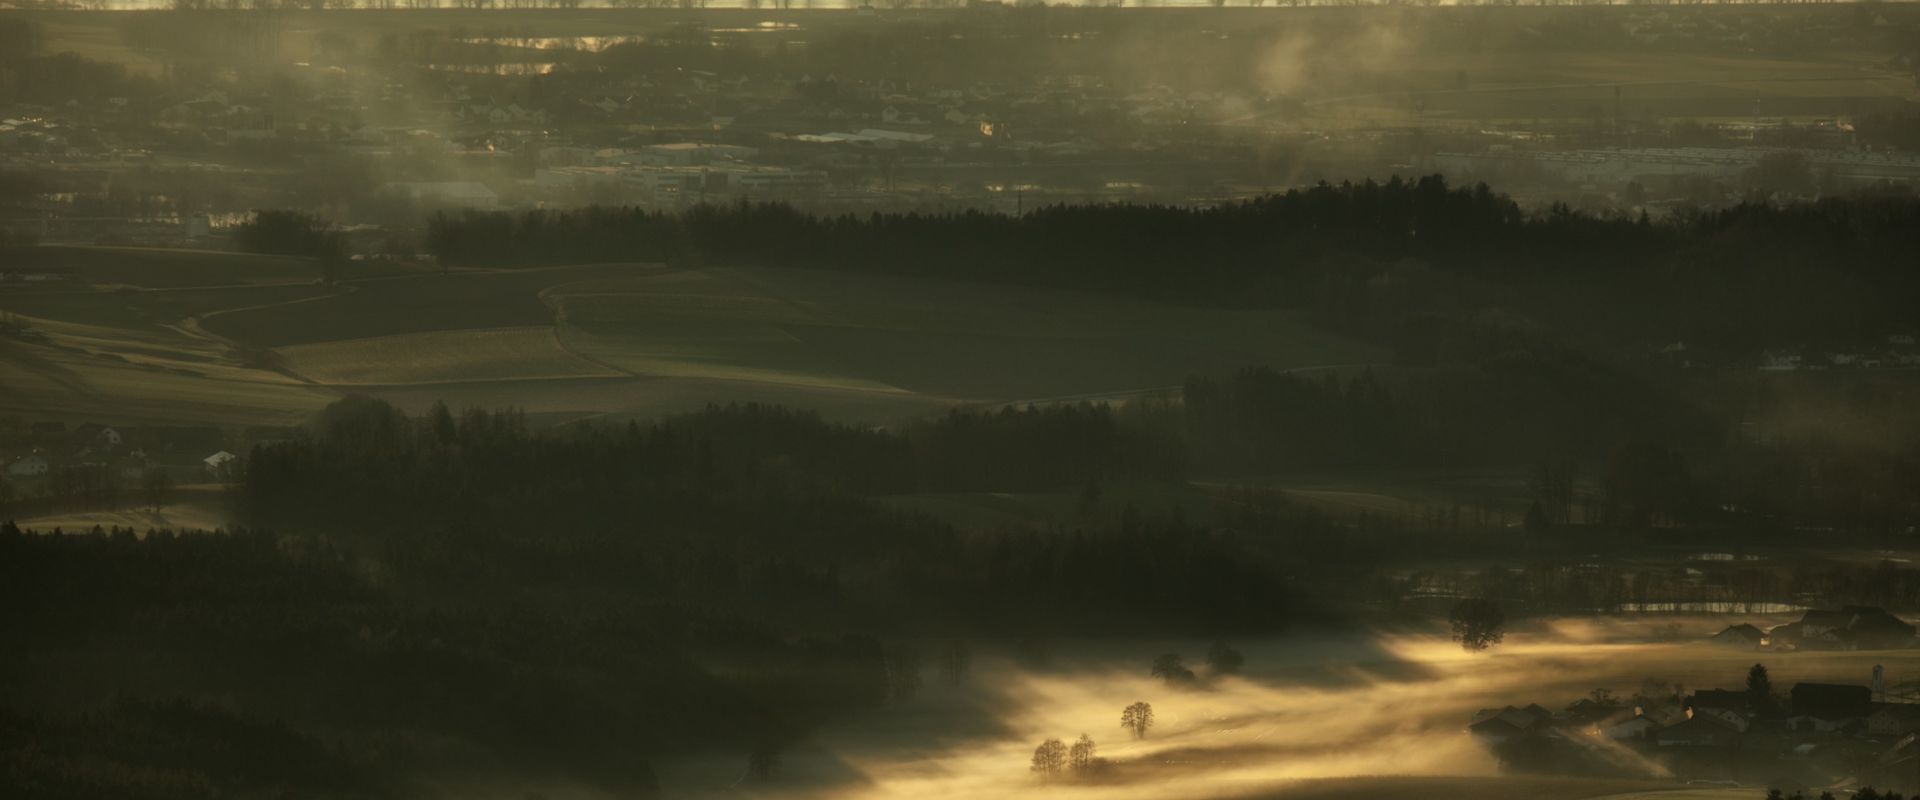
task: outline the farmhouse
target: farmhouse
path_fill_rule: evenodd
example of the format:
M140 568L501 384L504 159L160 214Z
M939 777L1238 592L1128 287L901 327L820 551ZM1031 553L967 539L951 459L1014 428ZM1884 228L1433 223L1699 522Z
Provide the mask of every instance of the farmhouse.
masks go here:
M1774 645L1789 645L1804 649L1830 649L1841 650L1905 648L1914 645L1916 628L1879 607L1849 606L1836 610L1808 610L1800 621L1776 627L1769 634Z
M1740 690L1729 690L1710 689L1697 691L1685 699L1682 704L1685 710L1692 715L1710 714L1724 718L1754 716L1758 711L1752 693Z
M1578 725L1590 725L1615 719L1623 715L1623 709L1609 698L1605 701L1590 697L1582 698L1569 706L1560 714L1556 716L1570 723Z
M1502 709L1488 709L1477 713L1468 729L1473 736L1491 744L1501 744L1533 733L1550 719L1550 714L1544 717L1533 711L1508 706Z
M1811 683L1803 682L1795 685L1791 693L1792 712L1789 723L1792 730L1803 732L1823 732L1844 731L1865 728L1867 717L1873 712L1872 692L1868 687L1855 685Z
M226 477L235 466L238 456L228 451L222 450L206 457L202 461L209 473L217 477Z
M1644 739L1661 726L1650 717L1636 714L1601 726L1598 731L1606 738L1615 741Z
M1766 645L1769 641L1767 634L1752 624L1731 625L1708 640L1715 644L1746 649L1756 648Z

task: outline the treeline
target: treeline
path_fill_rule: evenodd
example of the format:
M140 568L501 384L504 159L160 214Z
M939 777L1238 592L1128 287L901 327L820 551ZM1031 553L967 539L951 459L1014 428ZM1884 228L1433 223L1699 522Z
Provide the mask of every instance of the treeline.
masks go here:
M316 737L294 732L281 722L248 717L216 704L178 699L161 701L122 697L100 710L57 716L24 713L0 708L0 742L31 742L31 747L0 748L0 785L13 797L149 798L153 800L192 800L216 795L357 797L385 795L367 764L354 761Z
M256 253L310 257L322 259L336 259L343 255L344 237L337 229L316 216L299 212L280 210L256 211L250 219L233 228L234 241L243 250Z
M1180 462L1098 406L954 413L898 433L829 424L812 414L765 406L718 407L645 426L578 425L532 433L517 412L470 411L456 417L441 406L416 419L375 400L349 399L329 407L309 439L255 448L239 486L239 502L249 523L284 531L346 535L371 556L405 571L500 570L496 557L526 570L551 562L546 550L593 551L643 584L638 592L805 624L837 624L884 630L936 621L949 630L1004 630L1015 608L1037 634L1115 626L1269 628L1287 623L1286 585L1258 563L1250 544L1178 517L1157 519L1123 508L1116 518L1087 516L1079 530L964 535L940 522L875 501L872 496L931 490L1004 491L1074 489L1108 480L1178 478ZM1246 595L1267 598L1261 605L1229 601Z
M1286 273L1280 260L1355 247L1369 255L1396 257L1487 243L1484 233L1526 224L1516 204L1486 188L1451 190L1436 176L1415 181L1317 187L1239 204L1204 209L1120 204L1048 207L1020 217L976 211L941 214L878 213L868 216L814 216L780 203L701 206L679 213L599 208L518 213L473 211L435 216L429 223L427 247L448 264L510 266L631 260L652 261L698 259L784 266L861 270L1080 288L1223 303L1275 301Z
M1521 315L1544 314L1637 344L1681 339L1741 354L1775 344L1857 340L1892 332L1920 314L1920 274L1908 267L1908 234L1920 221L1920 200L1908 194L1859 195L1785 207L1761 203L1655 219L1582 214L1560 206L1535 215L1485 186L1451 188L1437 175L1418 179L1319 186L1206 209L1118 204L1050 207L1019 216L979 212L814 216L778 203L703 206L675 213L610 208L440 214L429 220L426 247L448 264L503 267L614 261L714 262L861 271L1059 287L1212 305L1308 308L1345 332L1412 345L1447 341L1419 336L1421 324L1459 325L1475 307L1503 307Z
M804 728L825 716L880 704L888 695L881 642L857 636L788 636L749 616L704 604L672 601L648 583L655 573L630 555L604 551L511 547L478 533L455 542L469 557L430 561L406 542L374 555L315 537L277 536L258 531L178 535L166 531L69 536L24 533L10 524L0 527L7 649L5 708L0 723L49 736L42 748L1 746L15 788L90 786L105 796L166 794L167 782L185 783L184 791L402 796L421 770L514 767L533 774L564 773L622 795L649 795L655 784L644 754L735 745ZM432 741L459 742L472 755L441 764L415 750ZM39 697L70 698L48 714L30 716ZM173 698L221 698L219 709L173 704ZM107 713L71 713L115 700ZM735 591L759 591L753 580L731 585ZM169 747L152 737L179 736Z

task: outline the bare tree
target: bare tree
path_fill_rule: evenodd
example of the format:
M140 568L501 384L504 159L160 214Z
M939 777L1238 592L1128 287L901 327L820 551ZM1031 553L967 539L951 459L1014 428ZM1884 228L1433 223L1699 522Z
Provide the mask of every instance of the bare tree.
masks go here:
M1471 598L1462 600L1454 606L1450 615L1450 624L1454 638L1466 650L1473 652L1483 651L1503 640L1505 617L1497 602L1483 598Z
M1152 665L1151 674L1165 681L1169 686L1192 683L1196 680L1196 676L1191 670L1184 666L1183 659L1177 654L1170 653L1159 656Z
M144 472L142 480L142 495L152 513L157 514L162 507L172 501L174 490L174 482L165 470L157 467L150 467Z
M1243 655L1237 650L1223 642L1215 642L1210 647L1207 656L1207 665L1214 674L1218 675L1237 674L1243 666L1245 660Z
M1068 765L1075 773L1085 773L1093 768L1096 750L1095 742L1084 732L1075 743L1068 749Z
M1068 747L1057 738L1049 738L1036 748L1032 758L1030 769L1044 777L1051 777L1061 772L1066 766L1068 754Z
M1136 739L1143 739L1154 723L1154 715L1151 705L1142 701L1130 705L1123 710L1121 721L1121 726L1130 730Z

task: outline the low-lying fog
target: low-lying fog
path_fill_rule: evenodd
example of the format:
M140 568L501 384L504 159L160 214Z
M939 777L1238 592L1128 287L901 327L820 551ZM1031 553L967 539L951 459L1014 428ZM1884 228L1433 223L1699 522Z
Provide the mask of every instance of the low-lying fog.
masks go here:
M1557 710L1602 686L1627 699L1651 679L1696 688L1739 688L1752 663L1766 663L1780 692L1802 679L1868 684L1873 665L1885 665L1889 687L1920 677L1920 653L1913 651L1780 654L1723 648L1700 641L1732 620L1771 625L1785 620L1656 617L1560 620L1512 633L1489 654L1468 654L1442 635L1324 636L1233 642L1247 657L1242 676L1205 679L1206 641L1056 644L1053 669L1036 672L1017 666L1004 651L979 653L965 687L948 687L930 665L920 696L908 704L836 724L783 751L777 788L743 782L744 756L672 760L659 766L667 796L796 796L950 798L1012 797L1044 788L1049 797L1224 797L1269 790L1297 780L1388 775L1491 776L1501 774L1495 759L1463 730L1476 708L1535 703ZM1043 782L1028 769L1036 745L1050 736L1071 743L1085 732L1111 764L1099 780ZM1170 688L1148 674L1154 657L1178 652L1202 678L1201 688ZM1145 740L1135 740L1119 724L1122 709L1137 700L1152 703L1156 722ZM1662 768L1622 749L1619 762L1646 777L1664 777ZM1676 620L1688 638L1682 643L1654 641Z

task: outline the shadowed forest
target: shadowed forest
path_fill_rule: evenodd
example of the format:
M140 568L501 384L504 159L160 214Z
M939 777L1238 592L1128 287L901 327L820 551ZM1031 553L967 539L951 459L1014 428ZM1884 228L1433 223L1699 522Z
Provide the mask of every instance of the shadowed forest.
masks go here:
M1920 797L1920 417L1920 15L1911 4L1083 3L497 2L0 2L0 798L156 798L1374 800L1423 797L1664 800Z

